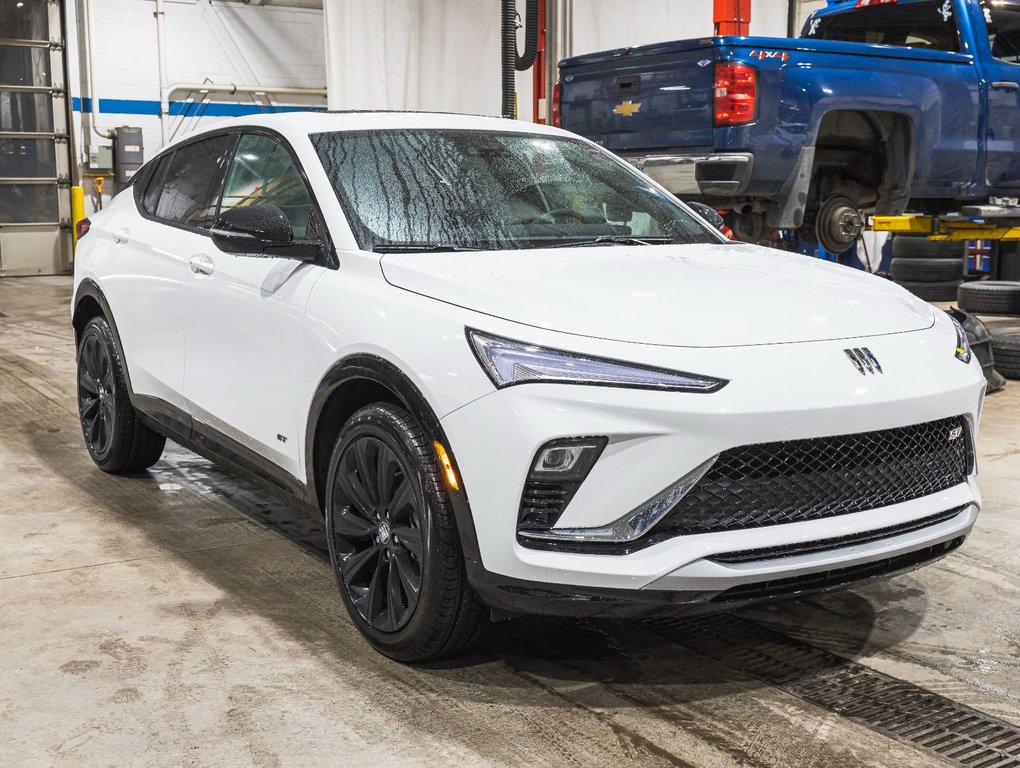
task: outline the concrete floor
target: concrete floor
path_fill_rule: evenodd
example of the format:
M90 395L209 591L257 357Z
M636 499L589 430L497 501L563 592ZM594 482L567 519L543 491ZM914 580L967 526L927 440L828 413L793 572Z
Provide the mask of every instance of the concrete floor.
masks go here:
M797 696L798 685L765 684L741 667L636 623L521 619L496 626L478 654L433 668L408 668L370 651L342 611L317 526L175 445L147 476L107 477L92 465L82 445L75 411L72 339L68 322L70 280L62 278L0 279L0 748L0 766L276 765L613 766L617 765L918 766L943 764L933 755ZM987 401L979 448L985 509L965 548L929 568L857 589L740 614L762 633L745 651L764 652L778 633L1020 725L1020 382Z

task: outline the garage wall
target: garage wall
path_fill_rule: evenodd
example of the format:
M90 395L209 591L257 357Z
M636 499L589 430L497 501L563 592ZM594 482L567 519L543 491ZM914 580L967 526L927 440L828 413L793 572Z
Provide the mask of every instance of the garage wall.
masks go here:
M167 73L169 82L209 82L248 85L282 85L325 88L325 53L322 10L201 0L166 0ZM143 128L146 158L161 148L157 46L154 0L93 0L95 79L101 110L100 125L107 128L125 124ZM323 98L233 96L213 93L203 105L201 94L174 96L169 124L171 135L182 135L212 121L234 115L293 107L324 107ZM81 0L68 2L72 30L79 32L69 47L72 70L70 84L75 110L76 139L79 158L86 173L89 145L109 145L109 141L83 131L82 109L89 111L82 40L84 33ZM90 206L94 186L86 178L86 206ZM104 197L116 189L107 181Z
M496 115L500 113L499 26L499 3L495 0L374 0L326 0L326 33L330 58L327 67L331 108L431 109ZM574 54L713 34L713 0L574 0ZM752 0L752 35L786 36L788 0ZM521 119L531 119L531 73L517 76L519 112ZM524 1L517 2L523 14ZM523 51L523 34L518 45Z

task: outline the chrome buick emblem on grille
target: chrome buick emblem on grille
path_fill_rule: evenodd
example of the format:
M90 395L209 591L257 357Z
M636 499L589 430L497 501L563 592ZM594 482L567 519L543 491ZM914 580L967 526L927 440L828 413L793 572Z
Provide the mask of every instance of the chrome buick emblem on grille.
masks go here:
M843 350L850 361L861 375L883 373L882 368L876 356L867 347L862 348L849 348Z

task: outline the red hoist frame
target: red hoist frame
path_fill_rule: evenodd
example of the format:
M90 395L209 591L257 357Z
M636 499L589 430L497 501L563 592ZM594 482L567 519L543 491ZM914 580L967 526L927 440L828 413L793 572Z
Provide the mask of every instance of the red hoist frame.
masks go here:
M744 36L748 34L751 17L751 0L714 0L714 14L715 34L722 36Z
M538 37L537 55L532 68L533 76L533 122L545 124L548 120L540 117L540 104L546 97L546 0L539 0ZM546 105L547 113L553 106L547 100Z

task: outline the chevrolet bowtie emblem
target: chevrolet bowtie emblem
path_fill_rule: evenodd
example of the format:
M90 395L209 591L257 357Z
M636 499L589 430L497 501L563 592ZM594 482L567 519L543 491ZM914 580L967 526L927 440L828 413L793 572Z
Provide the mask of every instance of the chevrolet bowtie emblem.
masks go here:
M861 375L883 373L882 368L876 356L867 347L862 348L849 348L843 350L850 361Z
M635 103L630 100L625 100L615 107L614 107L613 111L615 114L627 117L631 116L639 111L642 103Z

